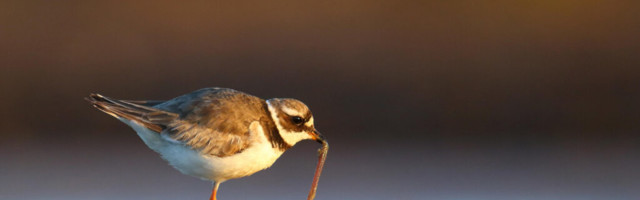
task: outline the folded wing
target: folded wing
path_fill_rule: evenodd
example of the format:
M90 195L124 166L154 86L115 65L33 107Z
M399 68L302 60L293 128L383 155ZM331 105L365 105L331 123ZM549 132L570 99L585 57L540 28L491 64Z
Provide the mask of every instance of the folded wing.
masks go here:
M241 152L251 144L251 134L249 130L250 123L264 118L266 114L254 111L263 109L260 99L234 90L213 88L201 90L166 101L140 101L118 100L110 98L97 94L92 94L86 99L96 108L119 119L132 120L143 126L160 134L166 134L170 138L194 149L200 150L202 153L222 157L229 156ZM245 102L240 105L236 102Z

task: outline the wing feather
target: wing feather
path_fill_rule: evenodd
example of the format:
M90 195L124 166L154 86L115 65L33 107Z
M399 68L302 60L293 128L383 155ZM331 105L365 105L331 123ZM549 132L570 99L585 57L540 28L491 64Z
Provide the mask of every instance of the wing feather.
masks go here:
M247 94L230 89L214 88L205 88L164 102L156 101L142 101L116 100L97 94L91 94L87 100L100 110L117 118L122 118L135 121L149 129L169 137L203 153L220 157L229 156L241 152L250 146L252 138L249 127L252 122L262 119L267 115L263 108L263 100Z

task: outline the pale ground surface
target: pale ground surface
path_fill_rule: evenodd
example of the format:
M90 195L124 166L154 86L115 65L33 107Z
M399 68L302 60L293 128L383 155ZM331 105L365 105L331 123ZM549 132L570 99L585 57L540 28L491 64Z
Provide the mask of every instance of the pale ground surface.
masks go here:
M609 148L527 148L511 153L508 148L482 149L459 149L415 142L411 144L394 143L394 148L383 148L381 143L359 144L354 147L338 143L332 144L326 168L320 182L317 199L475 199L499 200L504 199L639 199L640 193L639 151L631 152ZM153 200L170 199L207 199L212 184L179 173L170 167L136 138L118 135L120 142L102 136L98 142L85 140L43 143L4 144L0 146L0 200L37 199L60 200L91 199L100 200L123 199ZM288 152L271 168L247 178L230 181L222 184L219 199L305 199L316 162L315 149L320 146L313 142L302 142Z

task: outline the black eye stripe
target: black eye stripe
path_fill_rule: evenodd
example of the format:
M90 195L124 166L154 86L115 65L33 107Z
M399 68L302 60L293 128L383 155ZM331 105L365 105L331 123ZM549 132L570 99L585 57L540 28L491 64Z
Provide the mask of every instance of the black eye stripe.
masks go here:
M291 121L295 124L299 124L297 125L304 123L305 120L301 117L297 116L293 116L292 118L291 116Z

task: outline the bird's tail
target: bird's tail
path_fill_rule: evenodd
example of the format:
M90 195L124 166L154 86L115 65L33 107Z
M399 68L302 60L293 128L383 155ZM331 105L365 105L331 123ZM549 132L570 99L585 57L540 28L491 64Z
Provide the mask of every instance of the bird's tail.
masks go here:
M130 120L138 123L153 131L160 132L172 121L178 117L177 114L161 110L151 107L134 103L134 101L128 101L112 99L98 94L90 94L89 97L85 98L91 105L101 111L121 120Z

